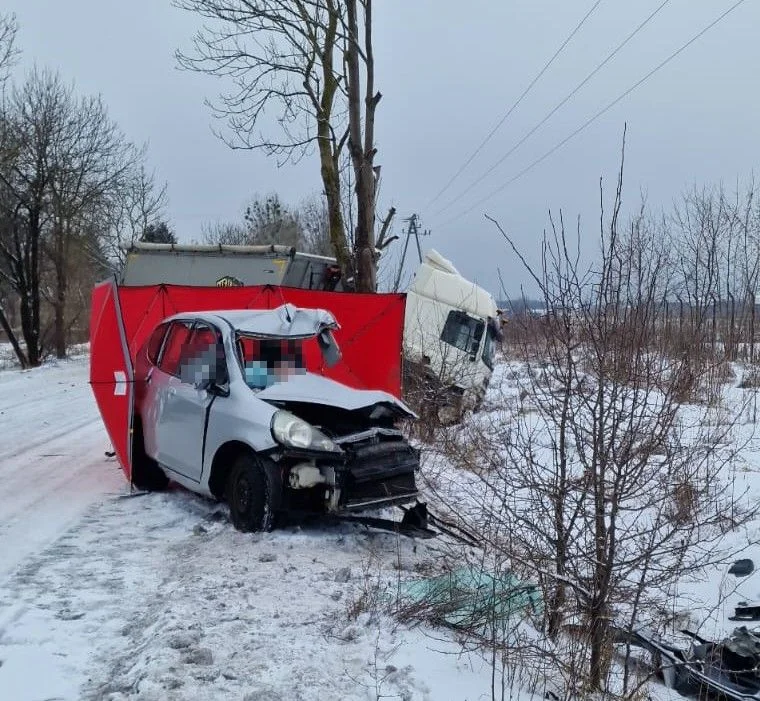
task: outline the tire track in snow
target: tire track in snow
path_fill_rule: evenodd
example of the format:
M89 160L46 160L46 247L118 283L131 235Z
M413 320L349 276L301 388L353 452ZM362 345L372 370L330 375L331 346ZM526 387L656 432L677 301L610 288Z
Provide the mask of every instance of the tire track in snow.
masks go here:
M0 583L28 558L54 540L91 505L102 499L106 493L124 489L124 481L115 464L106 461L103 452L108 440L87 381L88 361L84 359L24 372L0 372L0 433L5 451L0 451L0 553Z
M5 461L9 461L55 441L61 438L69 436L89 426L94 426L100 423L100 418L87 417L87 419L76 421L69 424L64 424L64 427L42 438L35 439L8 453L0 453L0 460Z

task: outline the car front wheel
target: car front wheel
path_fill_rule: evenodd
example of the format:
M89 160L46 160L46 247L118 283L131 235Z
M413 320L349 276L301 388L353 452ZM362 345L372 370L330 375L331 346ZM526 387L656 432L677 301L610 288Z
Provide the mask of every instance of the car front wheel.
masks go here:
M244 532L271 531L275 525L276 516L281 505L282 485L278 467L272 463L258 459L250 454L241 454L235 461L228 476L226 491L226 499L230 509L232 523L239 530Z

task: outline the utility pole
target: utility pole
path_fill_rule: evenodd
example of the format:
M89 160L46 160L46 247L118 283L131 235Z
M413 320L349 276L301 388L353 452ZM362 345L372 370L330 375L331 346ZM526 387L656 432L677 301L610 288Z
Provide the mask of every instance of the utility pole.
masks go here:
M415 240L418 253L419 263L422 264L422 255L419 237L431 235L431 230L426 230L420 231L420 218L418 214L414 213L409 217L402 220L408 224L406 230L402 229L402 234L406 234L406 239L403 250L402 256L394 286L394 291L398 291L401 278L406 259L410 238L413 236Z

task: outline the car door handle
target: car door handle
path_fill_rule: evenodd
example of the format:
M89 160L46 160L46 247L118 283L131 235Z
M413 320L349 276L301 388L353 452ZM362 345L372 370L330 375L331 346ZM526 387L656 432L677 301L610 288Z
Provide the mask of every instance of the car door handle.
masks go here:
M172 397L175 396L177 392L176 388L172 387L168 390L169 397L170 396Z

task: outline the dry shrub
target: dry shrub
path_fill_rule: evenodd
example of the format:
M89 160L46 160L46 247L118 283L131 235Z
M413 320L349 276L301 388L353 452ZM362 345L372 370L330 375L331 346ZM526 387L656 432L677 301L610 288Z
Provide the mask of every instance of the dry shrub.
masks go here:
M691 481L684 480L673 485L671 489L672 499L671 509L669 515L671 522L678 526L683 526L692 522L698 507L699 499L699 491Z
M346 600L346 618L351 621L355 621L364 614L368 614L372 618L386 611L388 607L388 585L383 576L382 569L376 561L374 556L370 555L363 563L360 587L355 595Z
M717 363L717 364L713 369L713 374L715 378L725 383L732 381L736 378L736 374L731 364L724 359Z
M459 423L465 411L462 393L434 376L426 366L405 359L403 363L403 394L405 402L416 412L420 419L408 427L414 435L424 441L432 440L437 430L442 427Z
M760 367L754 365L750 365L745 368L740 382L738 387L744 389L755 389L760 388Z
M682 404L697 402L700 374L694 363L689 360L683 363L669 382L671 391L675 402Z

